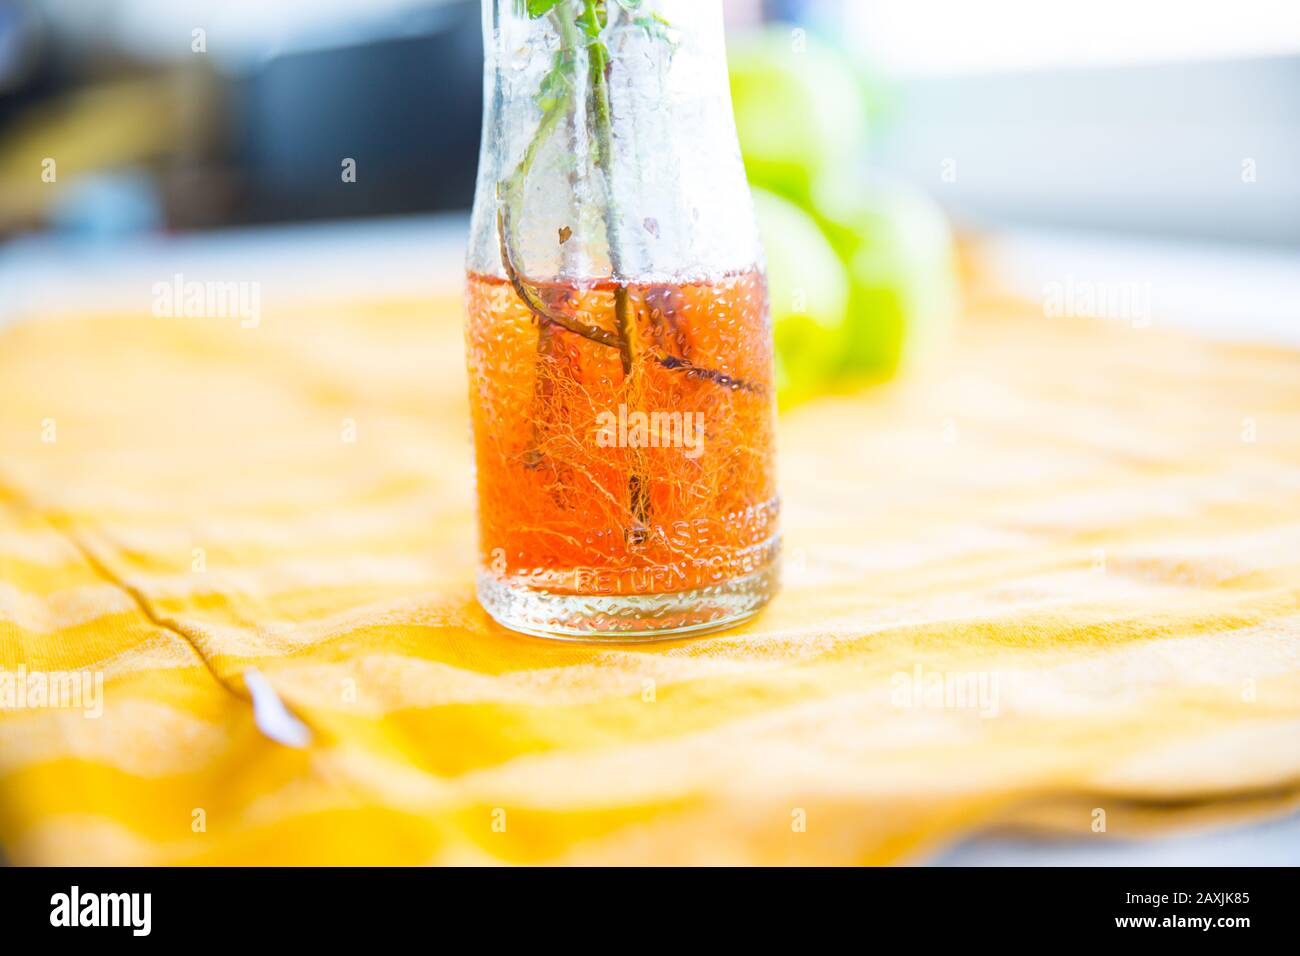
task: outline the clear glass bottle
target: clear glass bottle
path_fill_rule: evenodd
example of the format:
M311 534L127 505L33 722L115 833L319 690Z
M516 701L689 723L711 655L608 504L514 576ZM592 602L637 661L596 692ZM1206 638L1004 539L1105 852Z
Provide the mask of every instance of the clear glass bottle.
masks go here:
M538 635L609 640L653 639L725 626L755 614L776 588L778 547L771 325L760 248L736 136L727 79L720 3L693 0L484 0L486 114L468 259L466 334L479 506L480 549L479 600L494 618L509 628Z

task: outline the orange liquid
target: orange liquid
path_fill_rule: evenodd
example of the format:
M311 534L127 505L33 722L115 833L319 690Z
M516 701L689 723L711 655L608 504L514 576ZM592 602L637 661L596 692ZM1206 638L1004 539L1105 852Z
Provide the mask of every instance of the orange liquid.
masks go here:
M635 594L672 592L715 584L759 570L774 556L777 522L771 332L765 280L757 270L692 284L631 286L621 337L613 284L541 286L548 309L598 332L599 341L536 316L506 280L471 273L467 289L467 349L476 458L482 566L504 581L570 594Z

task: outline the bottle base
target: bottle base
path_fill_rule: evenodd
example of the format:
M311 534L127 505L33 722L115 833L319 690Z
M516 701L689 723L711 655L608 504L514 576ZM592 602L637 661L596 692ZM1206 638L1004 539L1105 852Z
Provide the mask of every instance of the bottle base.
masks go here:
M679 592L625 595L579 595L558 593L504 581L486 572L479 573L477 587L478 599L489 615L504 627L528 635L559 640L610 643L649 642L703 634L736 625L754 616L774 595L779 583L779 564L775 560L757 572L714 585Z

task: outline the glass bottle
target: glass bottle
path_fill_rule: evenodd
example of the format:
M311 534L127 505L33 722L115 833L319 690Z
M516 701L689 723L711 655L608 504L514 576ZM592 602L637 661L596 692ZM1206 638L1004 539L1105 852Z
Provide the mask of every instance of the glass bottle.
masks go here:
M731 111L720 4L703 0L484 0L485 120L467 266L467 349L479 509L479 600L496 621L515 630L544 636L617 640L653 639L721 627L754 615L776 588L778 548L771 326L760 247Z

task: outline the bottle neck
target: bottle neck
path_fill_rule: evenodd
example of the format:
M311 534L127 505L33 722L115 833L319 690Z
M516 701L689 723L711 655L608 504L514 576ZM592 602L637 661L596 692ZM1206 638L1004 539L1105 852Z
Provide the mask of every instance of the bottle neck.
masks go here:
M760 252L734 126L727 76L720 4L703 0L644 0L634 12L611 0L602 21L595 0L562 0L545 15L533 19L513 0L484 0L486 112L469 263L473 271L503 275L508 254L517 270L531 277L575 280L678 281L745 269L758 264Z

